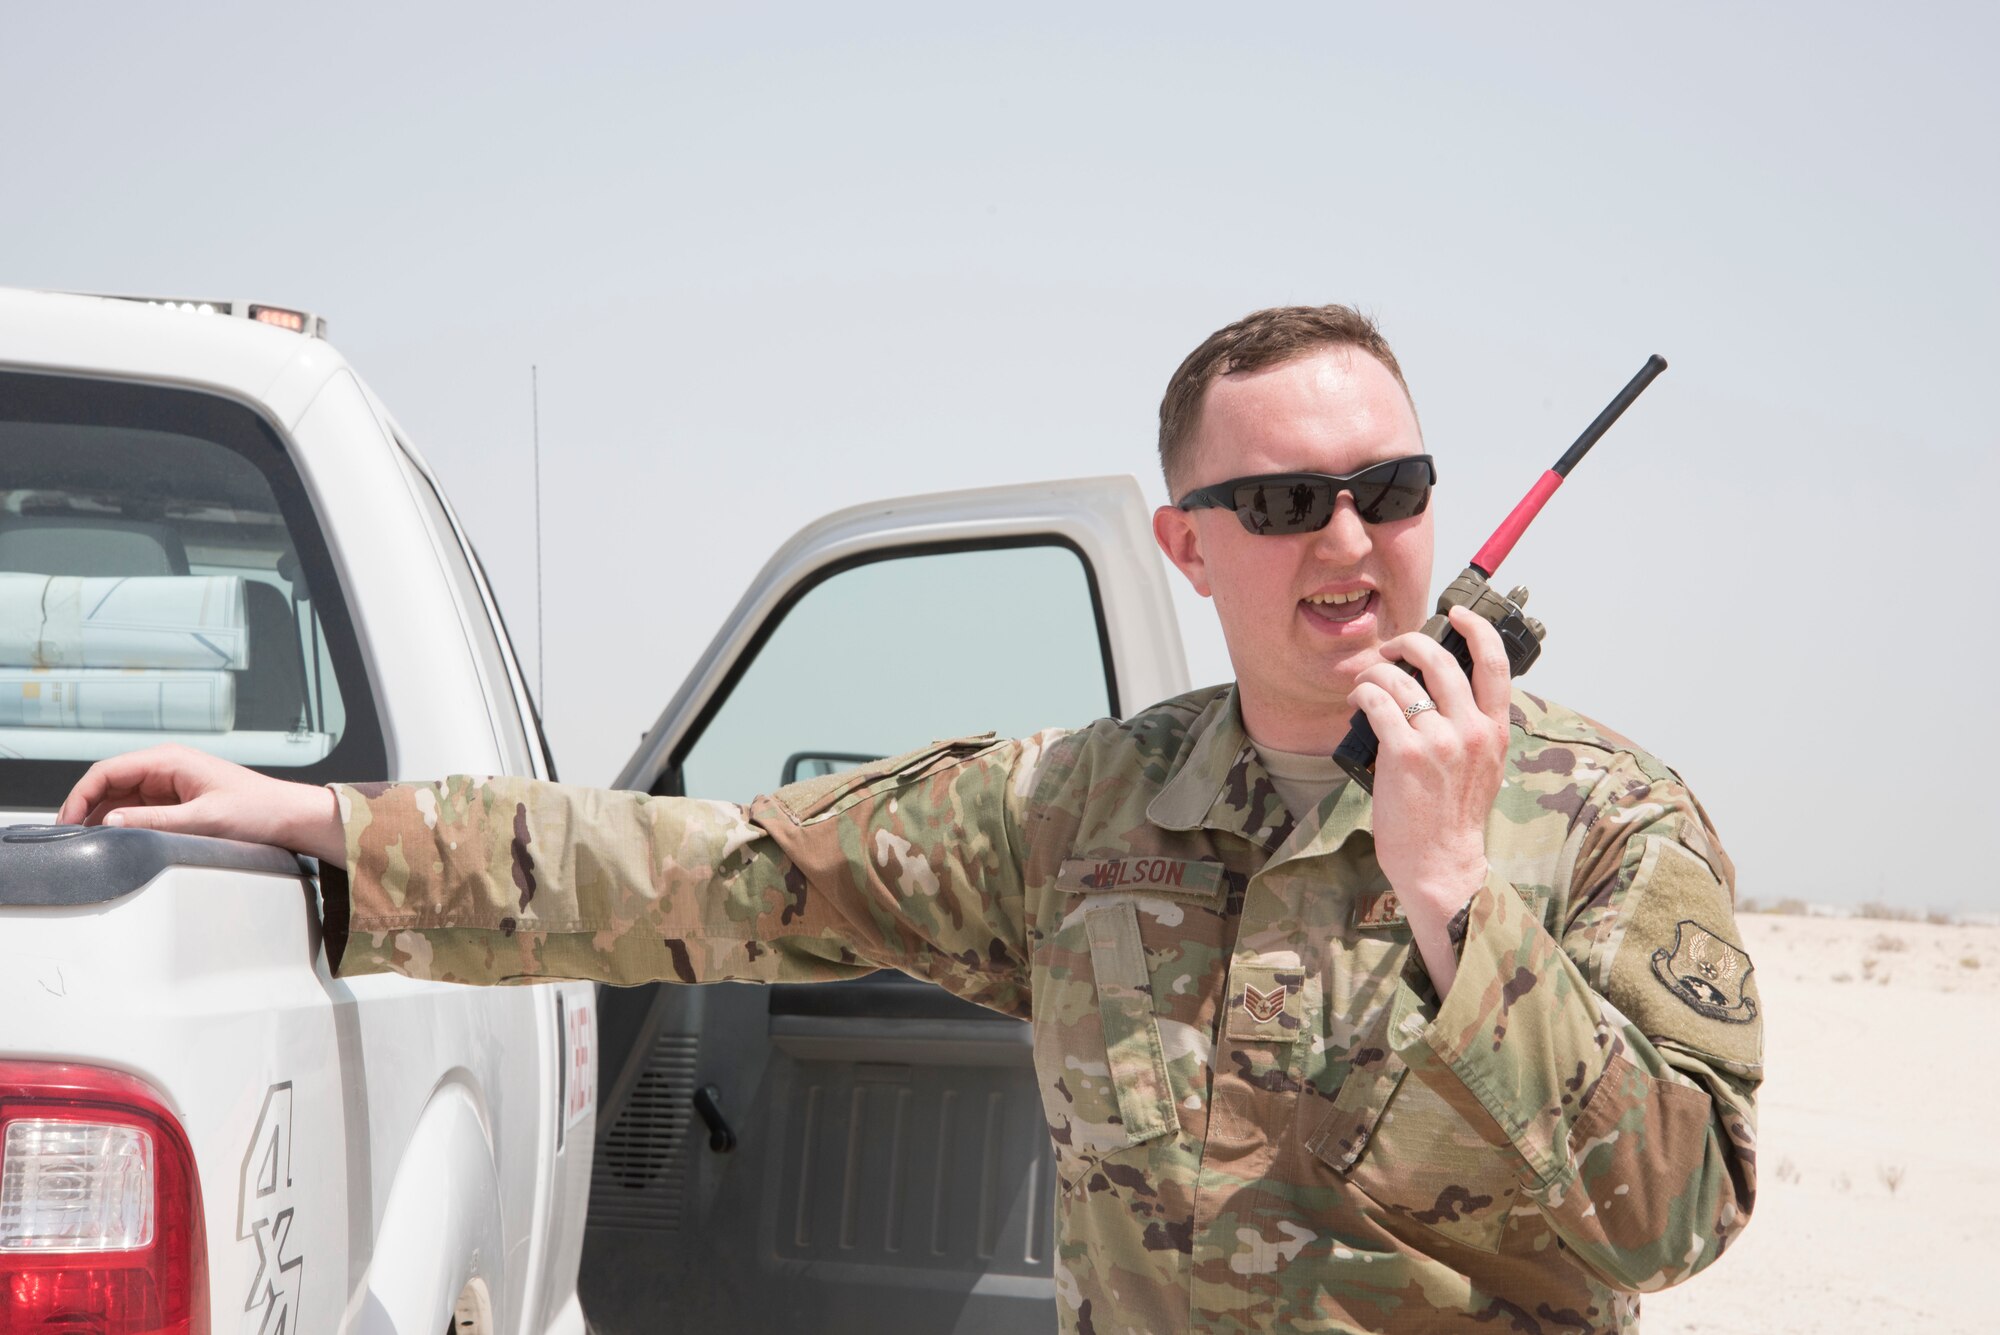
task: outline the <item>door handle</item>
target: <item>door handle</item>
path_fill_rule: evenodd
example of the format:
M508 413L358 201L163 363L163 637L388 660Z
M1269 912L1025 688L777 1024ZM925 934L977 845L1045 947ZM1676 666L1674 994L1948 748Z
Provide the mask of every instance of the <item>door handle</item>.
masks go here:
M724 1153L732 1151L736 1145L736 1136L725 1119L719 1106L720 1092L717 1086L710 1084L699 1088L693 1093L692 1104L709 1131L709 1147L713 1152Z

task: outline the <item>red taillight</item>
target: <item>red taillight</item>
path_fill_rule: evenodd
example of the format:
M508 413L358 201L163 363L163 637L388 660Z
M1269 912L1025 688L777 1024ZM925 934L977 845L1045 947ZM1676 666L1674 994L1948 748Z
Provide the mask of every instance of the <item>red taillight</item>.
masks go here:
M84 1066L0 1061L0 1335L208 1335L205 1246L199 1189L191 1151L178 1121L146 1083L123 1073Z

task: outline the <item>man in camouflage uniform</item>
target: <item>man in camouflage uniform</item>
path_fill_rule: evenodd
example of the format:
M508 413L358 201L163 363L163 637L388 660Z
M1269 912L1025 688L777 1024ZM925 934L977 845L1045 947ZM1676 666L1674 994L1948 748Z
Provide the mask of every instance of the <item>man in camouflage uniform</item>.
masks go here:
M1762 1032L1750 962L1735 942L1730 865L1699 806L1672 771L1613 732L1510 686L1496 635L1475 617L1454 618L1476 654L1471 680L1421 636L1431 554L1429 513L1364 520L1355 482L1319 529L1280 535L1225 510L1162 508L1155 527L1166 555L1216 604L1240 680L1072 732L952 741L737 805L499 779L301 789L183 751L142 753L93 768L62 814L281 842L322 857L329 955L342 975L390 970L438 980L834 980L895 967L1034 1024L1035 1058L1059 1172L1057 1297L1064 1330L1621 1331L1637 1328L1637 1293L1683 1280L1717 1257L1745 1225L1754 1195L1754 1110ZM1230 479L1305 471L1344 476L1422 448L1399 368L1369 322L1334 306L1261 312L1214 335L1181 366L1162 406L1162 454L1173 496ZM1325 758L1346 730L1350 696L1383 738L1374 797L1341 779ZM1419 666L1431 693L1392 664Z

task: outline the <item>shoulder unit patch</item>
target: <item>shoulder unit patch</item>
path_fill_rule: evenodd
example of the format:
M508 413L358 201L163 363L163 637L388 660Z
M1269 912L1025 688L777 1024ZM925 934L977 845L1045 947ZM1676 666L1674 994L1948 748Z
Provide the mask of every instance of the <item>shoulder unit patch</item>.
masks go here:
M1744 985L1753 967L1747 954L1694 921L1684 919L1677 924L1674 947L1656 950L1652 956L1653 973L1679 1000L1702 1015L1725 1022L1748 1024L1758 1016L1755 996L1745 995Z
M1725 1063L1741 1073L1756 1073L1762 1066L1762 1000L1752 961L1739 944L1729 891L1707 861L1671 837L1645 835L1645 850L1624 892L1616 897L1618 916L1624 920L1605 977L1602 993L1643 1035Z

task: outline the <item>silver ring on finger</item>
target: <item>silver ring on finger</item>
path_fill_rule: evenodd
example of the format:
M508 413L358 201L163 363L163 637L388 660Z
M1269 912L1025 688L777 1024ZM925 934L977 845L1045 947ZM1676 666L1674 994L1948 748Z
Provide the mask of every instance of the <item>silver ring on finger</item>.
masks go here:
M1433 711L1438 708L1434 701L1426 698L1405 707L1404 714L1406 721L1413 721L1419 715L1427 711Z

